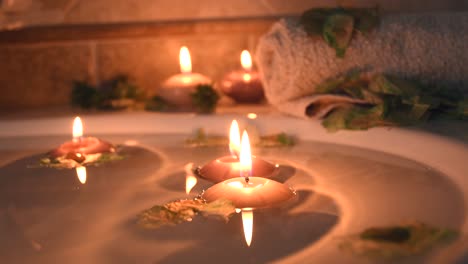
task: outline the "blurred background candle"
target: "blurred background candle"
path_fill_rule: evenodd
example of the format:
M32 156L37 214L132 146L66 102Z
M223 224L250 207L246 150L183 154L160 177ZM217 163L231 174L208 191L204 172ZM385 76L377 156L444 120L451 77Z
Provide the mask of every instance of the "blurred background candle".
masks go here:
M212 81L207 77L198 73L192 73L192 65L189 51L187 47L183 46L180 50L179 57L180 69L181 73L170 77L170 78L163 82L157 91L157 95L164 99L167 102L175 106L180 110L189 110L193 109L191 94L195 92L198 85L207 84L211 84Z
M257 103L261 101L264 97L264 93L262 85L259 74L257 71L252 70L252 61L250 53L245 49L241 54L241 60L242 70L233 71L227 74L219 84L219 86L222 92L233 99L239 103Z

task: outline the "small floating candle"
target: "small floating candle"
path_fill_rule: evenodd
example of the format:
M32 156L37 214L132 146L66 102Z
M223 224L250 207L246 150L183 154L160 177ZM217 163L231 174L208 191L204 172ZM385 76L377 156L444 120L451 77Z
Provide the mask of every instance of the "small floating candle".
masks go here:
M250 146L247 133L244 131L241 142L240 163L240 169L243 177L232 178L217 184L208 189L202 194L202 198L208 202L215 201L219 199L226 199L232 202L236 208L240 209L242 215L244 234L247 245L250 246L252 240L253 224L253 210L255 209L272 207L277 206L289 200L295 196L295 192L285 185L272 180L259 177L251 177L252 171L252 162L250 152Z
M264 94L263 87L261 82L259 72L252 70L252 62L250 54L246 49L241 54L241 64L243 68L242 70L233 71L227 74L220 83L220 88L223 93L232 98L237 102L242 103L256 103L260 101L264 98Z
M226 156L213 160L197 170L197 175L215 183L221 182L227 179L238 177L241 175L241 171L239 159L240 140L239 129L237 121L233 120L230 130L230 141L229 145L231 156ZM251 155L252 165L252 170L255 171L256 176L269 178L273 176L278 170L277 166L269 162Z
M157 91L157 94L169 103L179 107L180 110L191 110L193 106L191 94L195 92L198 85L211 84L212 81L206 76L196 73L192 73L192 67L190 54L187 47L183 46L180 50L179 57L180 69L181 73L170 77L161 85Z
M238 177L236 178L229 179L211 187L204 192L202 196L208 202L214 201L221 198L225 198L233 202L236 208L253 208L257 209L262 208L267 208L277 206L293 197L295 193L286 185L272 180L259 177L248 177L249 181L247 183L244 177Z
M55 158L60 157L64 157L75 160L79 162L83 161L86 159L85 155L95 154L102 153L111 152L115 152L115 149L113 145L109 143L94 137L83 137L83 127L81 119L79 117L75 117L73 125L73 139L70 141L64 143L57 148L53 150L49 153L50 156Z

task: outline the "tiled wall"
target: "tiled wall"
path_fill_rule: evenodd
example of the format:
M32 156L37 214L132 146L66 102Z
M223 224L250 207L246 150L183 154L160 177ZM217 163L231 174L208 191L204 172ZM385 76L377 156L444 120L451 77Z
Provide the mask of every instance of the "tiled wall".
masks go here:
M464 0L352 0L223 0L110 0L0 0L0 28L35 25L98 23L109 23L198 19L227 18L275 16L289 14L298 14L311 7L324 6L379 6L386 11L421 11L444 10L468 10L468 1Z
M80 80L95 83L111 78L119 74L125 74L133 78L139 86L152 95L160 83L170 76L179 72L179 50L182 45L188 46L192 59L193 71L206 75L214 80L218 80L227 72L234 69L240 68L240 54L243 49L254 50L256 42L261 34L268 29L273 20L259 20L251 23L247 32L240 32L227 29L226 23L218 26L216 22L210 22L210 27L201 31L196 27L185 30L183 34L171 32L156 36L137 33L138 37L127 37L128 33L139 30L141 26L136 26L129 30L121 37L115 36L111 38L93 39L87 39L88 33L96 35L108 33L92 33L92 28L80 33L84 36L84 40L57 40L35 41L31 38L47 35L48 30L38 36L28 37L20 33L20 40L16 40L10 43L0 36L0 110L63 105L68 105L73 81ZM230 21L229 27L236 24L242 26L243 22Z
M369 6L380 5L384 11L468 10L468 1L464 0L425 0L406 1L368 0L361 1L349 0L336 1L316 0L222 0L140 0L136 1L120 0L95 0L91 1L77 0L0 0L0 28L11 28L32 25L56 25L48 29L31 29L15 31L0 32L0 109L10 109L29 108L68 104L73 80L82 80L96 83L122 73L134 78L138 85L150 93L154 92L160 82L179 71L178 54L180 46L187 45L191 51L194 71L199 72L217 80L226 72L239 67L239 54L244 49L253 50L260 35L266 32L275 19L284 14L300 14L303 10L313 6ZM103 30L96 32L91 28L114 23L133 25L122 34L117 25L111 31ZM167 20L178 21L194 20L194 24L210 20L208 28L198 27L176 22L164 29ZM158 23L164 25L155 32L148 29L147 23ZM87 24L81 28L72 25L73 30L68 30L71 24ZM242 22L253 18L253 22L249 24Z

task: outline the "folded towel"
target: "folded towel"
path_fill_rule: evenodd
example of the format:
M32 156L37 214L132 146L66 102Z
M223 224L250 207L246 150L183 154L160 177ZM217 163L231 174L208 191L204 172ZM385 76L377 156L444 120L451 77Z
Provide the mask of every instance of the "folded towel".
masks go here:
M456 13L395 14L382 16L379 26L367 34L355 33L343 58L337 58L335 50L328 46L321 36L309 37L295 18L283 19L273 25L270 31L260 39L256 52L256 62L263 79L265 94L268 101L282 111L300 117L322 117L334 108L343 104L358 102L338 96L322 95L316 93L316 87L328 79L343 75L356 70L384 73L405 78L416 79L428 84L439 85L455 88L468 87L468 13L464 12ZM313 104L326 104L318 111L308 111Z

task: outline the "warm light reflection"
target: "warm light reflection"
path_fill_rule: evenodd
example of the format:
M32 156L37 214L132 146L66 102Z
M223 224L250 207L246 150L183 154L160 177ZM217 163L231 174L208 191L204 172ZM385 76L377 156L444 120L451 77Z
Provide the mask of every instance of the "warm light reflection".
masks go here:
M242 210L242 219L244 234L245 240L248 246L250 247L252 239L253 229L253 212L251 208L245 208L243 209Z
M189 163L183 168L185 169L186 177L186 185L185 190L186 188L186 194L189 194L193 188L197 183L197 179L193 173L193 163Z
M81 167L76 167L76 173L79 180L82 184L85 184L87 179L87 174L86 167L80 166Z
M229 141L229 147L231 155L234 156L238 157L239 156L240 148L241 142L240 144L240 139L239 128L238 124L236 120L233 120L231 124L230 130Z
M253 113L248 113L247 116L249 119L256 119L257 118L257 114Z
M77 116L78 117L75 117L73 124L73 139L77 139L83 136L83 127L81 119Z
M241 76L243 76L243 80L246 82L249 82L251 79L251 75L249 73L245 73Z
M179 57L180 65L180 69L182 73L191 73L192 69L191 59L189 51L187 47L183 46L180 50Z
M243 68L247 71L250 71L252 68L252 61L250 53L246 50L243 50L241 54L241 64Z
M241 148L239 157L240 169L241 177L245 177L247 178L252 175L251 174L252 166L252 161L250 145L249 138L247 132L244 130L241 141Z

